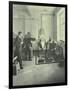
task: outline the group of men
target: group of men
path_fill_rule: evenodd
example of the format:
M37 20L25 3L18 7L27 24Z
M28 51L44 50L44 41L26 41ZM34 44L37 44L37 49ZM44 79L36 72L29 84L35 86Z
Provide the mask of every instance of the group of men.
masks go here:
M14 57L17 56L17 61L19 62L20 68L21 69L23 69L22 61L23 57L23 53L24 51L24 55L26 58L25 59L27 60L27 55L28 57L29 62L31 59L31 52L32 42L30 42L35 40L35 38L32 38L30 32L29 32L25 35L23 39L22 38L23 34L22 36L22 32L18 32L18 34L14 41L15 50L14 51ZM45 45L45 49L47 54L46 58L49 54L49 56L52 55L53 57L58 56L58 52L58 51L59 49L62 55L62 47L61 49L59 45L58 48L56 44L53 40L51 43L51 38L46 42L44 42ZM41 39L38 41L38 46L42 51L43 49L41 42L42 42ZM55 50L56 48L57 50ZM55 51L56 51L57 51L56 53Z
M28 59L30 62L31 58L31 49L30 49L32 46L31 40L32 41L36 40L33 38L31 38L31 35L29 31L26 35L25 35L23 39L21 38L23 37L22 32L18 32L18 34L15 39L14 42L14 46L15 48L14 53L14 57L17 56L17 61L19 62L20 68L21 69L23 69L22 61L23 57L23 53L24 51L24 56L26 60L27 58L28 55Z
M63 52L63 48L60 43L50 40L52 39L50 37L49 39L46 43L46 41L44 41L44 46L43 48L41 43L43 43L41 39L39 40L38 45L38 49L36 53L37 53L36 56L37 54L39 58L40 55L43 56L41 55L42 53L45 58L46 62L48 61L48 63L50 59L50 61L55 60L54 62L60 62L63 58L64 60Z

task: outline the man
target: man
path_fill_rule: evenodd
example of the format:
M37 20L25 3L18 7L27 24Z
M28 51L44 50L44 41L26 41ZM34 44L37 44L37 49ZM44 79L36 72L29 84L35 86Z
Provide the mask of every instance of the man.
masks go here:
M41 38L38 43L39 50L40 48L42 50Z
M23 40L24 43L23 44L24 52L25 50L26 60L32 61L31 60L31 52L32 42L30 42L35 40L35 39L31 37L31 33L29 31L26 36L25 34L25 36Z
M55 55L55 60L59 62L63 59L64 61L63 53L63 49L60 44L60 42L58 42L56 46Z
M20 68L21 69L23 69L22 62L22 45L23 43L21 38L22 36L22 32L18 32L17 38L16 36L14 43L15 46L15 50L14 55L17 56L17 61L19 62Z

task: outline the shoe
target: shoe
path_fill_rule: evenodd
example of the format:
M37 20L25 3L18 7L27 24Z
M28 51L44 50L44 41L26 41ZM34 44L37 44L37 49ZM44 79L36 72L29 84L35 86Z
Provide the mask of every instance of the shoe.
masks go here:
M22 69L23 69L23 67L19 68Z

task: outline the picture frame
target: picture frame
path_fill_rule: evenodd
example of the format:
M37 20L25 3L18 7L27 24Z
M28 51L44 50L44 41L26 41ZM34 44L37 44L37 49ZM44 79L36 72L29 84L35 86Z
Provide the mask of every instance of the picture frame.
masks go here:
M52 86L56 86L67 85L67 5L65 4L54 4L50 3L52 4L48 3L41 3L37 2L39 3L29 2L22 2L18 1L20 2L16 1L9 1L9 87L10 89L19 88L27 88L32 87L30 88L37 87L43 87ZM47 7L45 6L50 7L60 7L65 9L65 68L64 66L65 73L64 77L65 75L65 81L63 82L59 82L55 83L57 82L53 83L51 83L47 84L49 83L45 84L46 83L42 84L38 84L24 85L15 85L14 87L13 82L13 5L25 5L37 7L37 6L40 7L38 6L43 7ZM37 64L36 61L35 63ZM16 56L15 58L17 58ZM42 23L41 24L42 26Z

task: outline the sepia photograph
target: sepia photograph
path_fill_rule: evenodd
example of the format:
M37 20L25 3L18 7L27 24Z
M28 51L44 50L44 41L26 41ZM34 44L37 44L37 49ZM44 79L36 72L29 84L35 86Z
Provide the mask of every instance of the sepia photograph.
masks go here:
M9 56L10 54L9 63L9 87L11 88L35 86L49 86L54 85L52 86L59 85L66 85L67 83L67 48L66 50L67 44L67 5L59 4L60 5L56 4L37 3L21 2L11 2L13 1L9 2L9 43L10 41L9 48Z

